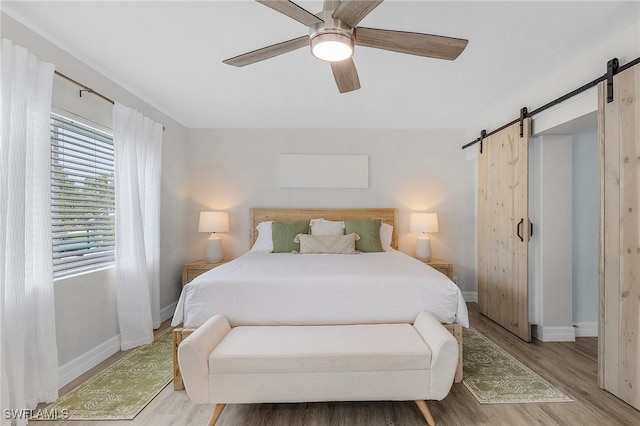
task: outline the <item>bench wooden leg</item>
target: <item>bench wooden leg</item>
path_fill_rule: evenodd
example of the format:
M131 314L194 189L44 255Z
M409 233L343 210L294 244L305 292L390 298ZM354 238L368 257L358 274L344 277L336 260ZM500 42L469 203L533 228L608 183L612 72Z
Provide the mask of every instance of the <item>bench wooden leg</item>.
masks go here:
M443 324L446 329L455 337L458 343L459 353L458 363L454 379L454 383L461 383L463 379L463 327L459 324Z
M184 385L182 379L178 362L177 350L180 343L190 335L196 329L186 328L175 328L172 332L172 339L173 345L172 349L173 353L173 368L174 386L174 390L184 390Z
M415 402L423 416L429 426L435 426L435 422L431 413L426 403L426 401L422 400L416 400Z
M221 414L226 405L227 404L216 404L216 405L208 423L208 426L214 426Z

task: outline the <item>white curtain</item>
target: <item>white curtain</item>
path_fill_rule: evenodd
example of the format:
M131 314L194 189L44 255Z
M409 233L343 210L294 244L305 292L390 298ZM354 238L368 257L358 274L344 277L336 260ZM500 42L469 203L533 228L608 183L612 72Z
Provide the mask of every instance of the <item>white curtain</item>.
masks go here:
M49 402L58 399L58 362L56 340L52 256L50 165L50 122L51 100L54 66L40 61L25 49L4 38L1 43L1 93L2 105L0 121L0 339L1 382L0 403L2 410L0 423L22 425L28 420L18 412L4 411L32 409L40 402Z
M113 110L113 122L115 157L116 207L116 276L118 316L121 340L121 349L125 350L153 342L153 329L160 327L159 270L160 244L160 206L161 146L163 127L135 110L116 103Z

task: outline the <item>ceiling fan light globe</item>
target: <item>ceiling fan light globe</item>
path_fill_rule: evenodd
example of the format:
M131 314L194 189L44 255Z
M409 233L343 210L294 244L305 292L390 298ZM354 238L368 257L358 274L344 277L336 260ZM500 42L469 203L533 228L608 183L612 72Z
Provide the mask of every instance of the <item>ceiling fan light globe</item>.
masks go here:
M324 61L333 62L341 61L350 58L353 54L353 42L350 37L340 34L321 34L311 39L311 50L313 55L317 58Z

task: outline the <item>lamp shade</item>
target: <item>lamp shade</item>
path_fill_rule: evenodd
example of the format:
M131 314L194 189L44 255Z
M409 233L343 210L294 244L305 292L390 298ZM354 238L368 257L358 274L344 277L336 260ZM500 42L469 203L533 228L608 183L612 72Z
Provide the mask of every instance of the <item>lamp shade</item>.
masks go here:
M227 212L201 212L199 222L199 232L229 232L229 220Z
M438 221L436 213L412 213L410 220L410 232L433 233L438 232Z

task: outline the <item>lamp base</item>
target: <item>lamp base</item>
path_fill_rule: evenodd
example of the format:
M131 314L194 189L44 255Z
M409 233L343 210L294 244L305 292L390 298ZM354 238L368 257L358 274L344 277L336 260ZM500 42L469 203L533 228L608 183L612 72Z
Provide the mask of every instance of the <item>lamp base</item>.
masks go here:
M220 237L214 234L207 240L207 246L206 257L209 262L214 263L218 263L222 261L224 256Z
M431 259L432 256L431 243L430 239L427 237L418 237L416 244L416 258L417 258L423 261L427 261Z

